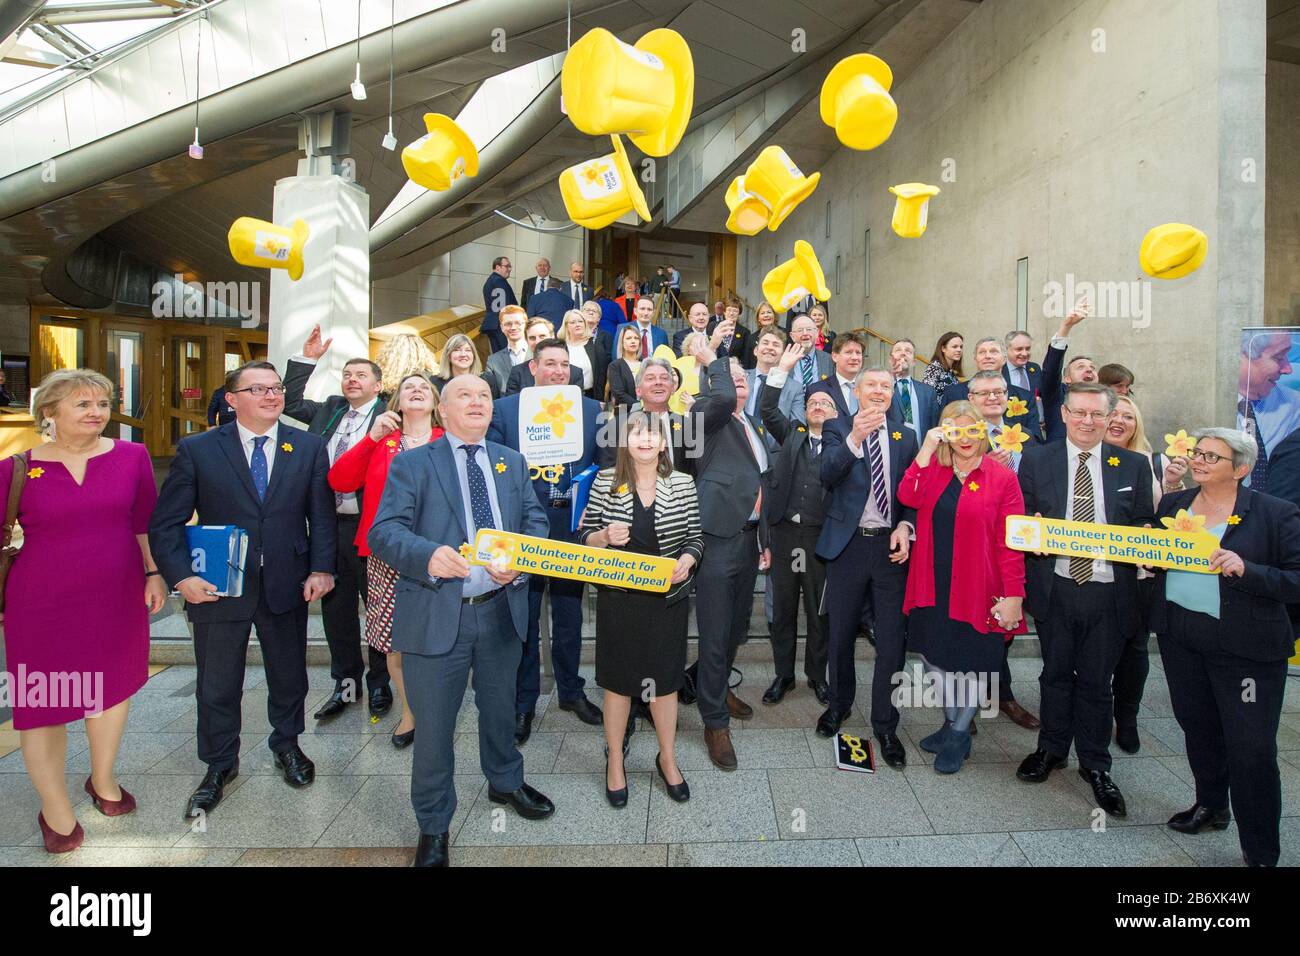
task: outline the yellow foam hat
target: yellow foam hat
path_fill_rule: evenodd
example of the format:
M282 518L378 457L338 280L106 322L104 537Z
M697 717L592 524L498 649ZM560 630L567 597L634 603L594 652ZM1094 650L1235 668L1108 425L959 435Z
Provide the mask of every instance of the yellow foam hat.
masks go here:
M686 408L683 396L687 394L694 395L699 394L700 386L698 364L692 354L681 356L673 356L669 361L677 370L681 377L682 385L669 399L668 406L670 410L679 414L685 414Z
M296 281L301 277L304 267L302 253L309 234L308 225L301 219L294 219L290 227L279 226L273 223L250 217L240 217L234 221L228 233L228 244L232 257L241 264L253 267L286 269L291 280Z
M907 183L890 187L889 191L897 197L891 225L894 232L902 238L916 238L924 234L927 226L929 199L942 191L938 187L920 183Z
M1167 223L1152 228L1143 238L1139 252L1140 265L1144 272L1154 278L1173 279L1185 276L1196 270L1203 263L1208 251L1208 240L1206 234L1193 226L1180 223Z
M745 187L745 176L741 175L733 179L726 192L725 199L729 212L726 228L733 233L749 236L755 235L768 225L770 218L770 210L760 199L747 191Z
M633 210L646 222L651 218L643 192L633 173L620 137L612 135L615 152L568 168L561 173L558 182L566 210L575 223L589 229L601 229Z
M402 164L409 178L418 185L433 191L445 191L463 175L477 176L479 161L478 152L469 136L447 115L426 112L424 118L427 134L404 148L401 154Z
M747 170L744 179L744 187L746 192L756 197L771 212L767 227L770 231L775 231L798 205L814 191L820 179L820 173L815 172L807 178L781 147L773 145L762 150Z
M884 61L872 54L855 54L842 60L834 66L824 81L820 96L820 114L823 122L835 129L838 138L843 145L856 150L871 150L889 139L897 120L897 107L889 92L892 85L892 71Z
M823 271L811 245L802 239L794 243L794 258L786 261L768 272L763 281L762 288L765 299L779 310L787 310L811 293L820 301L829 301L832 293L826 285Z
M634 46L624 43L603 27L586 32L567 52L562 70L561 87L563 107L576 128L589 135L626 134L641 151L652 157L665 157L677 147L689 121L693 106L694 74L692 55L684 38L672 29L655 29L641 37Z

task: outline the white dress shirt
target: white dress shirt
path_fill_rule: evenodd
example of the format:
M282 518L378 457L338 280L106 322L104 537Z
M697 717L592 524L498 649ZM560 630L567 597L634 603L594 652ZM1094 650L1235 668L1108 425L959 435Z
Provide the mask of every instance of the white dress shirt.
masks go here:
M341 411L336 429L327 444L330 465L334 465L339 457L339 448L345 436L347 437L347 447L344 451L356 446L369 429L369 416L379 400L377 396L359 408ZM356 493L336 494L336 513L348 515L358 515L360 511ZM356 413L349 422L348 411L356 411Z
M859 521L859 528L889 528L893 526L888 514L882 514L876 503L874 493L870 490L867 495L867 502ZM882 457L886 486L886 491L892 509L893 497L889 487L891 474L889 436L886 422L879 426L876 432ZM850 433L845 442L855 457L863 460L866 456L865 445L857 445Z
M262 446L267 463L267 471L268 487L273 470L276 454L278 450L278 421L264 433L268 439ZM244 427L241 423L236 422L237 428L245 458L251 470L251 460L255 446L254 439L260 436Z
M1103 524L1107 522L1102 477L1102 461L1103 447L1100 442L1089 454L1087 465L1092 480L1094 497L1094 521ZM1081 450L1067 438L1066 443L1068 473L1066 520L1075 520L1075 481ZM1092 581L1100 583L1110 583L1114 581L1113 569L1110 562L1102 559L1094 559L1092 567ZM1061 556L1055 562L1055 574L1069 578L1070 557Z
M768 470L768 455L764 443L746 415L742 414L737 416L744 429L761 474ZM756 499L756 503L749 520L757 520L759 516L759 509L762 496L760 482L760 493Z
M593 385L593 370L591 361L584 345L569 344L568 347L571 366L575 366L582 370L582 389L591 389Z

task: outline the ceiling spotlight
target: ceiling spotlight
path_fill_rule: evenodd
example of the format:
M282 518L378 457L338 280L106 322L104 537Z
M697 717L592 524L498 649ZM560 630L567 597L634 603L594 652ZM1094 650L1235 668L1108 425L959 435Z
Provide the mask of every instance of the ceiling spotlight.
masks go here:
M197 160L202 160L203 156L203 148L199 142L199 131L196 125L194 133L194 140L188 148L188 154L190 158Z
M360 101L364 101L367 96L365 86L360 77L360 64L357 60L355 78L351 85L351 94L354 99Z

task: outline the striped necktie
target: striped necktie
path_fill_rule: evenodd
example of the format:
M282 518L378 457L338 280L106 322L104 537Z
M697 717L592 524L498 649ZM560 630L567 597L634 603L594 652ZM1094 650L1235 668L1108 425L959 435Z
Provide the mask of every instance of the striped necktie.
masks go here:
M1091 473L1088 467L1090 452L1080 452L1078 456L1079 461L1076 471L1074 497L1073 521L1090 522L1095 521L1095 505L1094 488ZM1071 557L1069 561L1069 574L1080 585L1089 582L1093 575L1093 559L1089 557Z
M883 456L879 441L879 431L873 431L868 436L867 442L871 481L871 488L874 500L882 516L889 522L890 516L888 490L885 473Z
M801 374L805 387L812 386L814 379L814 361L811 353L801 358L800 368Z

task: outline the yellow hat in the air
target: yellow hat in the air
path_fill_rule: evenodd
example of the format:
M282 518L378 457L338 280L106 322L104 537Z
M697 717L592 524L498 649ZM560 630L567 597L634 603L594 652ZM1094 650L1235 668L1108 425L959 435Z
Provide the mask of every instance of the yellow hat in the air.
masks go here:
M575 223L591 230L601 229L633 210L645 221L652 219L644 195L633 173L620 137L612 135L615 152L568 168L561 173L558 182L566 210Z
M891 224L893 231L902 238L919 238L926 230L928 215L928 202L932 196L939 194L941 190L937 187L921 183L907 183L890 187L889 191L897 197Z
M428 133L402 150L401 157L403 166L409 178L418 185L433 191L446 191L461 175L477 176L479 159L477 150L469 136L447 115L426 112L423 117Z
M304 267L302 252L309 235L308 225L301 219L294 219L290 227L279 226L273 223L250 217L240 217L234 221L228 233L228 244L232 257L241 264L253 267L286 269L291 280L296 281L301 277Z
M593 28L572 45L565 58L561 76L563 108L576 128L589 135L626 134L641 151L652 157L666 156L678 145L689 121L693 105L694 81L693 59L685 39L673 29L654 29L640 38L634 46L623 42L604 28Z
M770 210L760 199L747 191L745 187L745 176L741 175L733 179L726 192L725 199L729 212L726 227L731 232L742 235L753 236L767 226L770 219Z
M1208 240L1206 234L1193 226L1180 223L1166 223L1153 228L1143 238L1139 252L1139 260L1141 267L1146 274L1158 279L1173 279L1185 276L1196 270L1203 263L1208 251Z
M843 145L856 150L868 150L879 146L889 138L897 121L897 107L889 91L892 85L892 71L884 61L872 54L855 54L842 60L834 66L823 83L820 98L820 114L823 122L835 129L838 138Z
M762 284L765 299L779 310L787 310L811 293L818 301L828 301L832 294L825 282L824 274L812 246L804 240L797 240L794 245L794 257L779 265L766 274Z
M767 228L774 232L802 201L814 191L820 179L820 173L816 172L806 177L780 146L773 145L762 150L746 172L744 178L744 188L747 193L757 198L770 212Z

